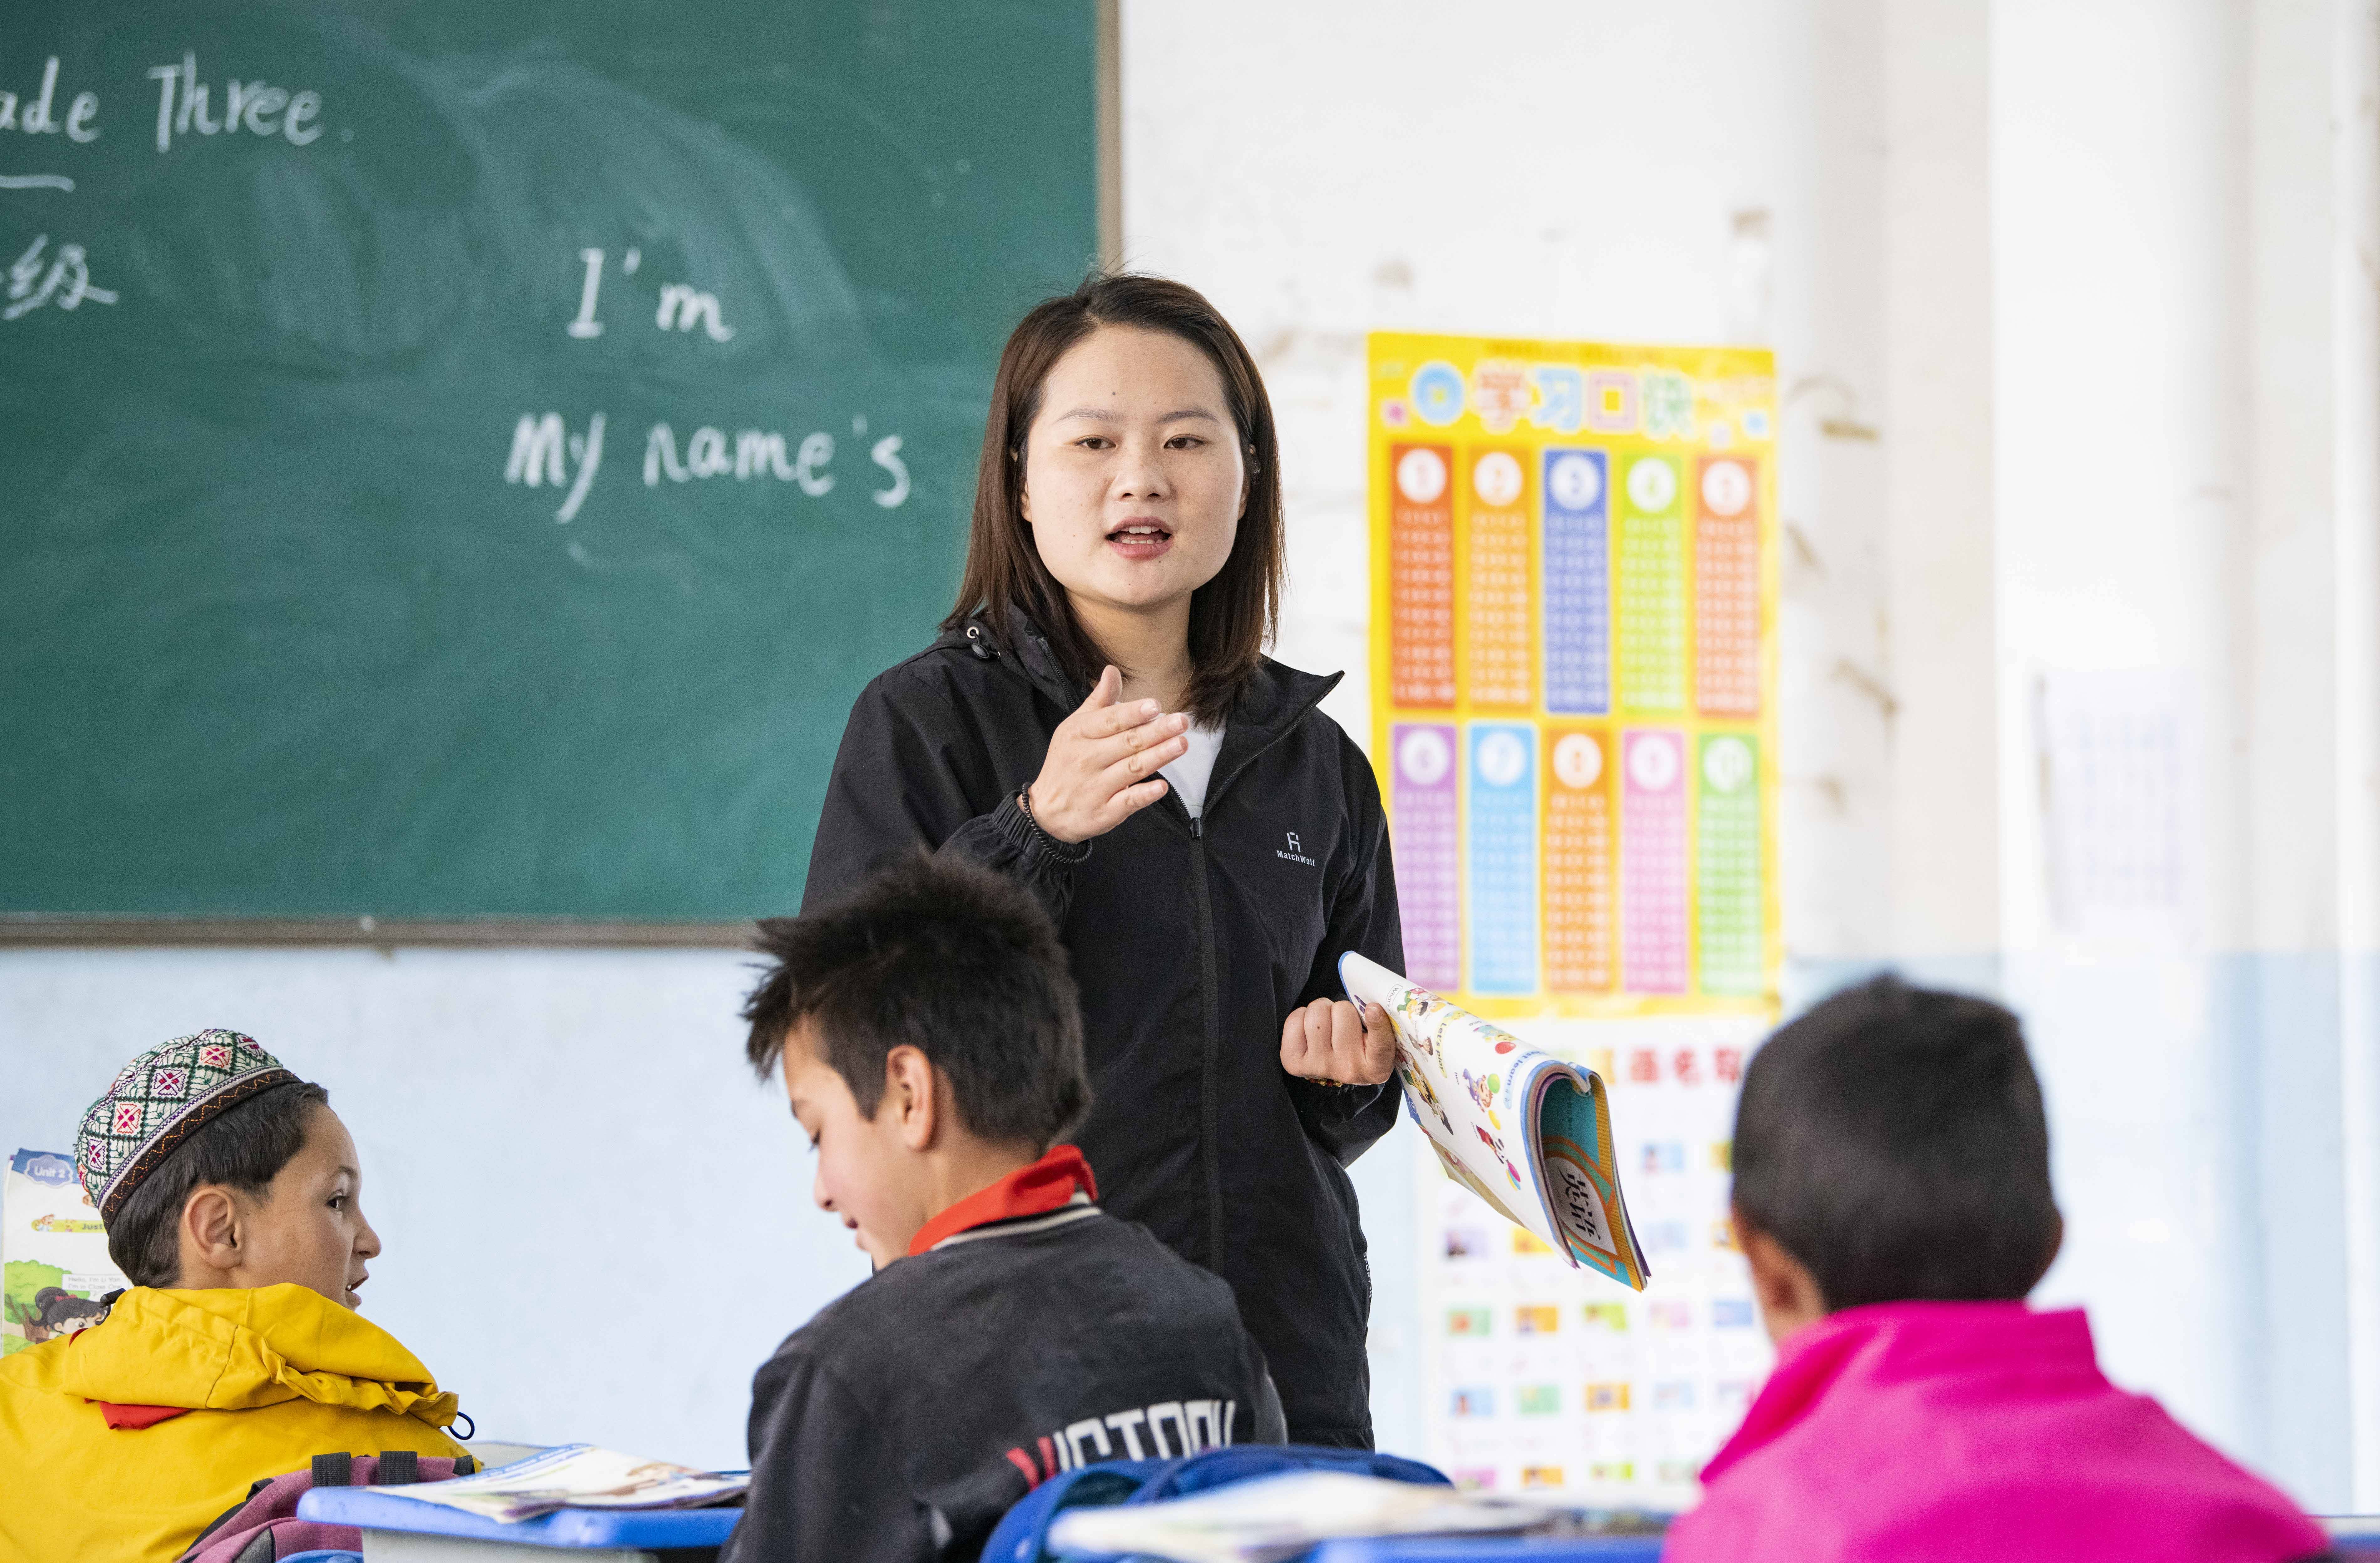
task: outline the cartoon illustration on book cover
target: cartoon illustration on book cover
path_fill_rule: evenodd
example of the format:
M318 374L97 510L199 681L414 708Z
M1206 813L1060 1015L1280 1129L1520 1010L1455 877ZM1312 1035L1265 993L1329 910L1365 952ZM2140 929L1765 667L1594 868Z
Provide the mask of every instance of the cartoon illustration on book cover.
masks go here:
M0 1272L5 1272L5 1306L0 1308L0 1356L95 1324L105 1315L104 1296L130 1285L108 1258L104 1227L76 1174L70 1155L20 1149L11 1159L0 1192Z

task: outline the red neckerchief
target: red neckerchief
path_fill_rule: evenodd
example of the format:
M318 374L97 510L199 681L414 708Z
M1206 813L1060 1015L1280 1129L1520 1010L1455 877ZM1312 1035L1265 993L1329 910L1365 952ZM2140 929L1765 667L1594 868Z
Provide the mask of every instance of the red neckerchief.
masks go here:
M1077 1191L1089 1199L1097 1199L1095 1178L1082 1153L1073 1145L1061 1143L1029 1165L958 1201L931 1218L917 1232L907 1251L911 1256L921 1254L951 1236L986 1224L1053 1212L1072 1203Z
M100 1406L106 1425L113 1430L140 1430L188 1413L190 1408L113 1403L93 1400L86 1402ZM84 1330L76 1330L67 1337L70 1348Z

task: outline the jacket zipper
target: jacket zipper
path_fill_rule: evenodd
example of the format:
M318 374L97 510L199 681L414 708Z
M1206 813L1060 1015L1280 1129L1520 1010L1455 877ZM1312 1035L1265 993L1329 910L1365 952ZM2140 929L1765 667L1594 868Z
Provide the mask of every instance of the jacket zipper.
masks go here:
M1190 820L1192 881L1199 956L1204 1045L1201 1105L1201 1146L1208 1219L1208 1270L1220 1275L1223 1243L1222 1204L1218 1139L1218 1101L1220 1044L1219 984L1209 887L1201 819Z
M1208 1269L1220 1276L1223 1251L1223 1226L1218 1126L1220 1052L1219 982L1211 903L1202 819L1214 808L1219 794L1293 728L1298 718L1335 685L1336 679L1278 726L1257 750L1240 759L1230 774L1213 779L1197 817L1189 816L1171 787L1164 801L1185 820L1191 842L1192 881L1200 966L1203 1043L1201 1108L1201 1157L1208 1215Z

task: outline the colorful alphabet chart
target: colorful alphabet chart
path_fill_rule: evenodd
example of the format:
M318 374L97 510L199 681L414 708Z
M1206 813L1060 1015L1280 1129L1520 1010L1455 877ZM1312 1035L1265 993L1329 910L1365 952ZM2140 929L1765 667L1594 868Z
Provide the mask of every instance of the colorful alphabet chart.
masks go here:
M1410 979L1487 1016L1765 1013L1773 1008L1777 963L1775 382L1771 354L1753 349L1647 348L1375 333L1369 344L1373 569L1374 756L1390 810Z
M1644 1292L1587 1283L1544 1242L1504 1220L1439 1171L1435 1157L1416 1156L1427 1458L1468 1488L1496 1492L1561 1491L1591 1503L1680 1509L1694 1502L1700 1469L1740 1422L1773 1360L1727 1219L1733 1108L1742 1071L1766 1021L1755 1016L1724 1016L1524 1022L1527 1043L1597 1070L1610 1090L1611 1123L1634 1227L1651 1273Z

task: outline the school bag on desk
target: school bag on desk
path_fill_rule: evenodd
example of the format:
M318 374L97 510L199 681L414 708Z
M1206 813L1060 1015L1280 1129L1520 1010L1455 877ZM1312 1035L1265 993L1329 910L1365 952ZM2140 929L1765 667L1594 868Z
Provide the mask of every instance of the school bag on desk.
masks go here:
M1079 1467L1047 1480L1010 1508L992 1532L980 1555L980 1563L1050 1563L1049 1530L1060 1513L1077 1508L1150 1504L1255 1478L1301 1471L1335 1471L1418 1484L1451 1485L1448 1477L1426 1463L1387 1454L1328 1447L1249 1445L1213 1449L1168 1459L1119 1460ZM1101 1559L1077 1555L1069 1563L1104 1563Z
M400 1449L375 1457L332 1453L314 1456L310 1469L258 1480L247 1499L213 1522L182 1557L178 1563L295 1563L298 1555L317 1550L358 1551L362 1544L359 1528L305 1520L296 1513L299 1496L317 1486L400 1485L443 1481L479 1470L475 1457L431 1457Z

